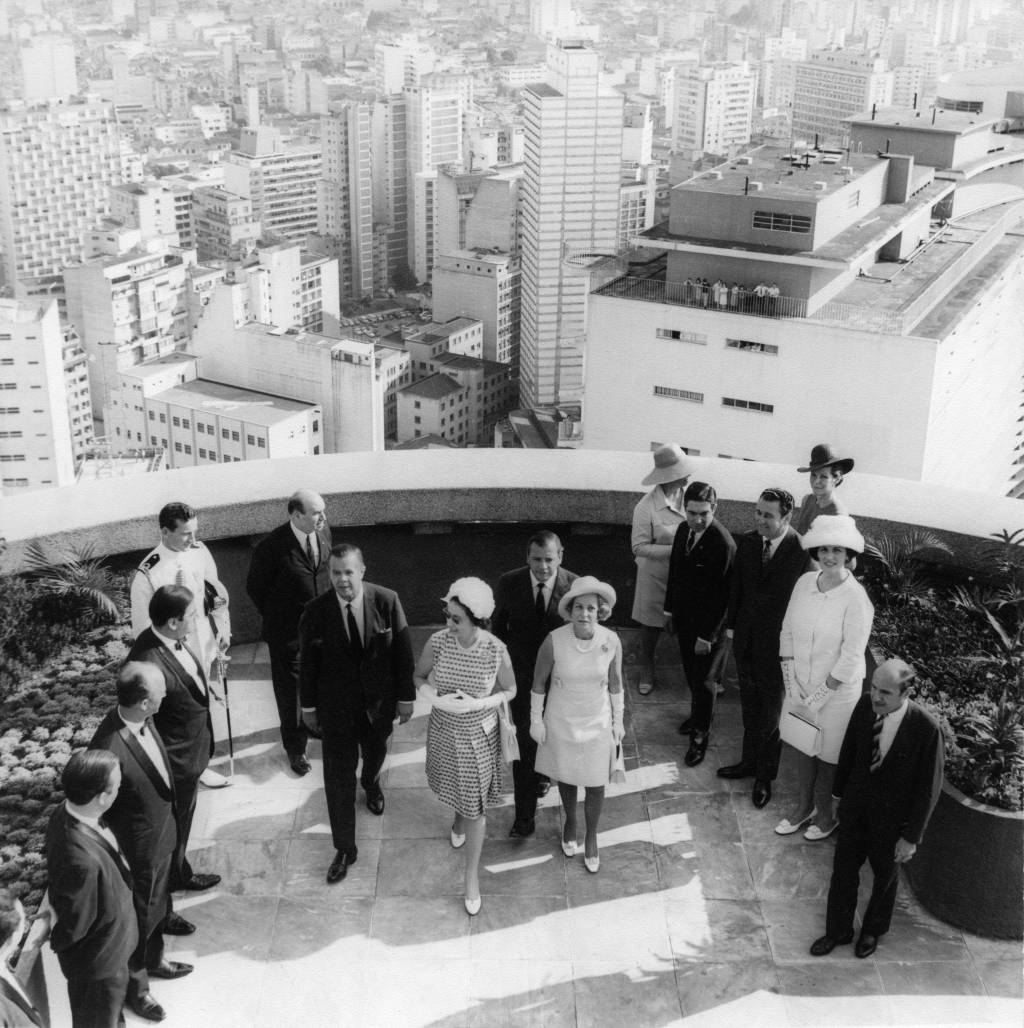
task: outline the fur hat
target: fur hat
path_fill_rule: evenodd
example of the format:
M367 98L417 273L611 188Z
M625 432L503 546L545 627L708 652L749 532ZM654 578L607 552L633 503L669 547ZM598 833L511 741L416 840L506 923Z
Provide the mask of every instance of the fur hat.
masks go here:
M493 613L495 606L495 602L492 591L489 585L481 579L476 577L463 577L452 583L442 601L446 603L454 599L474 617L481 620L489 619Z

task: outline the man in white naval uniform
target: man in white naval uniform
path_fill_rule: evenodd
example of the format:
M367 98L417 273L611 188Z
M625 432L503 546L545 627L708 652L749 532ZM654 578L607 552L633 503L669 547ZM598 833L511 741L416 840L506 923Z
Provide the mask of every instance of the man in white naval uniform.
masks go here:
M183 585L192 591L195 617L193 633L185 640L202 661L204 674L209 674L213 662L230 645L230 621L227 592L218 577L215 563L208 549L197 539L198 519L196 510L184 503L172 502L161 508L158 519L162 541L141 562L133 578L130 590L132 633L135 638L150 625L148 609L150 600L156 590L164 585ZM228 779L207 767L201 779L204 785L215 787L228 784ZM216 593L209 616L204 612L204 597L212 591Z

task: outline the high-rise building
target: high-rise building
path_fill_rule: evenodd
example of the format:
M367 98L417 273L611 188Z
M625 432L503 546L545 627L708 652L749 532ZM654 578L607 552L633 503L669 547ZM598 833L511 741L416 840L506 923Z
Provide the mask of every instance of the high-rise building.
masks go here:
M813 52L808 60L797 63L795 75L792 126L795 135L811 143L817 135L819 144L845 145L848 135L847 119L872 108L892 105L893 73L887 70L883 58L850 50L830 49Z
M264 235L302 242L317 229L317 195L322 172L322 151L318 144L284 144L279 131L267 126L242 130L238 150L228 153L224 166L224 189L252 201L253 216L260 222Z
M673 123L673 146L675 150L696 151L729 156L750 143L752 113L755 101L757 76L745 61L737 64L693 65L676 69L675 112Z
M105 406L121 370L183 346L189 335L187 292L187 272L195 253L169 245L162 239L143 240L138 229L111 230L103 240L96 234L95 241L104 245L105 253L69 266L65 272L68 323L74 328L89 359L90 387L94 412L104 411L104 434L112 444L118 442L118 425L107 424Z
M84 457L94 441L91 394L89 388L88 357L75 331L69 327L63 330L64 342L62 353L64 373L65 399L67 405L73 455L76 467Z
M1019 234L1023 147L968 114L949 114L935 125L905 109L851 123L851 153L809 152L794 160L788 146L766 146L675 187L669 220L643 236L644 245L663 250L663 257L599 288L590 298L584 424L587 447L641 450L668 438L701 455L762 460L795 466L806 445L809 423L818 438L841 438L863 471L1007 495L1022 487L1016 460L1024 367L1018 316L1024 304L1024 244Z
M66 265L81 258L83 235L109 212L109 187L120 182L120 151L117 123L111 105L88 100L80 103L55 102L37 106L10 105L0 112L0 257L4 283L18 296L61 295L61 273Z
M328 327L337 327L339 317L338 264L335 258L300 249L298 245L278 244L262 248L235 274L236 282L243 277L249 287L248 308L251 320L281 329L302 328L321 334Z
M260 222L253 216L251 200L237 196L219 187L197 187L192 194L192 214L195 233L195 243L198 261L234 261L243 260L252 254L258 242L261 230Z
M41 33L34 36L20 51L24 103L32 104L53 99L65 100L78 93L78 81L75 60L74 44L70 38L53 33Z
M321 120L322 170L318 208L318 243L337 260L340 279L340 295L347 300L357 300L374 293L373 234L373 184L371 154L371 107L369 103L351 101L338 105Z
M374 102L372 120L372 186L373 222L378 229L374 236L378 243L374 256L378 274L391 283L407 287L411 276L408 266L409 219L408 200L409 193L406 126L407 105L404 93L389 96Z
M73 484L75 467L65 382L63 353L64 339L60 326L56 302L52 299L40 302L0 299L0 496L28 490Z
M404 88L407 117L407 151L409 214L408 264L417 281L429 281L434 261L435 199L437 168L446 165L461 165L463 157L463 116L465 108L461 80L464 76L439 76L431 74L421 77L420 84Z
M415 86L422 76L434 71L437 63L437 53L429 46L411 38L392 42L377 43L374 48L374 69L377 83L382 93L387 96L399 93L407 86Z
M582 390L584 333L588 282L587 265L595 254L615 254L618 236L622 142L622 97L600 83L600 55L579 41L564 40L548 47L549 81L524 88L525 156L522 189L522 296L520 370L521 399L528 407L577 397Z

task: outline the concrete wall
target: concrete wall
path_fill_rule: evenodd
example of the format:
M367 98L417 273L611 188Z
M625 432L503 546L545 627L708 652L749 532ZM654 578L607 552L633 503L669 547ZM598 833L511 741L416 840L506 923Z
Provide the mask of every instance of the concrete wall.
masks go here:
M645 491L640 482L652 465L648 452L469 450L354 454L187 469L50 490L4 501L0 531L9 542L0 559L0 574L18 571L28 541L55 543L87 542L131 568L157 540L156 512L166 502L185 498L199 509L200 535L211 547L231 596L238 641L256 637L256 617L244 594L244 580L254 541L285 520L287 495L304 485L322 491L335 539L363 545L370 579L398 588L415 623L436 623L438 598L448 583L463 574L478 574L494 584L499 574L523 562L526 541L534 528L552 526L564 536L567 568L608 577L620 594L614 622L627 624L634 569L628 541L632 510ZM900 533L909 525L932 528L953 547L959 562L977 558L991 533L1024 526L1024 509L1019 502L946 487L933 487L864 473L858 468L842 483L843 496L865 534ZM761 489L776 484L798 496L807 491L806 479L789 466L697 458L697 477L714 483L720 495L719 517L726 526L739 532L751 526L753 502Z

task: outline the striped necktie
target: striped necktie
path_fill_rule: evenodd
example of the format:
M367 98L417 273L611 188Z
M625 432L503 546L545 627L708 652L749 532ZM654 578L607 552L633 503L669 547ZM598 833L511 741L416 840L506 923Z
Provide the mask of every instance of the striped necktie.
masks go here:
M885 719L885 715L877 715L874 722L872 730L872 754L871 758L870 771L875 773L879 768L882 761L882 756L880 746L880 740L882 728Z

